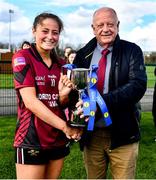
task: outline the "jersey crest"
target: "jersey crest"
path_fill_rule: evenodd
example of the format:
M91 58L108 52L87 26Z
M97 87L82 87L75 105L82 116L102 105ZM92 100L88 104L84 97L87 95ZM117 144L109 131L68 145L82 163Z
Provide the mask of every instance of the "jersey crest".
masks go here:
M25 65L26 63L25 58L23 57L18 57L14 59L14 66Z

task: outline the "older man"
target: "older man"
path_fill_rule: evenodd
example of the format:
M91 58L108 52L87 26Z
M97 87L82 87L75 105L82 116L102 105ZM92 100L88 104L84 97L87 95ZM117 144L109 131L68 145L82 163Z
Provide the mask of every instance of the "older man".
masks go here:
M147 77L146 76L144 63L142 50L136 44L123 40L121 40L118 34L119 30L119 21L116 13L114 9L107 7L103 7L95 11L93 15L92 29L95 37L91 40L81 49L77 53L74 63L77 67L84 68L88 68L94 64L98 64L100 73L97 71L98 78L97 87L106 104L112 120L112 126L106 127L102 120L101 115L99 117L100 111L97 111L95 118L94 130L92 133L85 131L85 132L81 141L84 151L84 159L88 178L101 179L106 179L108 164L110 164L111 177L117 179L128 179L135 178L136 163L138 152L138 141L140 140L139 123L139 112L137 108L137 104L144 94L146 90ZM101 64L102 54L105 50L107 53L103 59L106 61L106 64ZM99 81L104 77L103 83ZM104 70L104 66L106 66L105 73ZM100 87L102 83L102 92Z

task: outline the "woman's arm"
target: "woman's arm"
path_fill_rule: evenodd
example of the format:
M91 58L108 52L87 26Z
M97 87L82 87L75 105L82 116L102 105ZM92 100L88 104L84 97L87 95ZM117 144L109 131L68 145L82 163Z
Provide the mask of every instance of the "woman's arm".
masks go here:
M60 118L56 115L50 110L38 99L37 99L36 95L36 91L34 87L24 87L19 90L22 97L24 103L26 107L27 108L31 111L38 117L45 122L54 127L62 131L66 134L67 138L71 139L78 139L80 135L80 133L78 129L67 126L66 122Z

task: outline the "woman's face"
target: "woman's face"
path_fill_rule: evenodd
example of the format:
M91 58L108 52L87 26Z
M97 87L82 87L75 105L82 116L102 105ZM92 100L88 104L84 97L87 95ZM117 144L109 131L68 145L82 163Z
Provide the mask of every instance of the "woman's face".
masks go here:
M76 53L71 53L68 57L69 63L72 64L76 55Z
M69 52L70 54L71 48L66 48L64 54L64 55L67 59L68 57Z
M30 48L30 45L25 43L25 45L24 43L22 49L26 49Z
M60 32L59 31L59 26L57 22L51 18L47 18L42 21L42 23L38 24L36 27L36 29L33 29L33 34L36 42L36 46L38 50L41 50L50 51L54 48L55 48L58 43L59 39Z

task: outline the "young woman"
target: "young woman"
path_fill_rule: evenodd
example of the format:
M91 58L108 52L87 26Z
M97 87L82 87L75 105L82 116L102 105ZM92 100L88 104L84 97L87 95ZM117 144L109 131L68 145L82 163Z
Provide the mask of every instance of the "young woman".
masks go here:
M75 60L76 52L75 50L71 50L68 56L68 62L66 63L73 64L74 58Z
M64 58L66 61L67 64L68 62L68 56L71 51L72 51L72 47L68 46L66 48L65 46L64 53Z
M16 154L15 158L16 164L17 179L55 179L59 177L63 165L64 157L69 154L68 139L79 139L81 135L81 131L78 129L69 127L66 123L64 112L62 107L68 100L68 95L72 88L72 84L65 75L60 75L61 67L64 63L63 60L59 59L56 54L54 49L58 43L60 34L63 28L62 22L58 16L48 13L42 13L35 18L32 30L35 41L30 48L18 51L13 57L12 63L13 67L15 88L17 93L18 103L18 119L14 143L15 150Z

